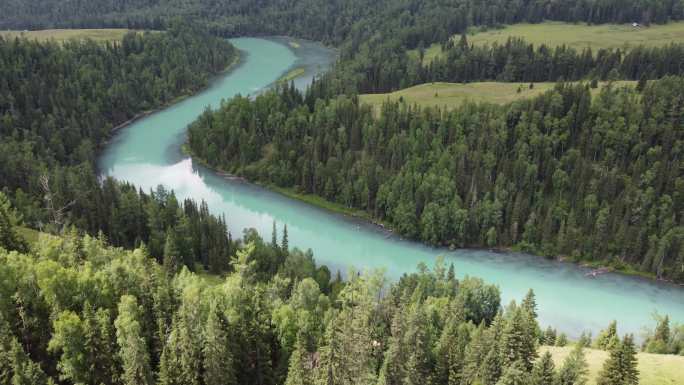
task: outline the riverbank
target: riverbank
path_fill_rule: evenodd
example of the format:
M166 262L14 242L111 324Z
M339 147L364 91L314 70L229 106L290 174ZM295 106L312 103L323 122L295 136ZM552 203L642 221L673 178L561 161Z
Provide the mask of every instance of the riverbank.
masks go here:
M206 85L197 90L190 92L186 92L154 108L140 112L129 119L115 126L111 129L109 134L113 135L119 130L130 125L143 118L167 108L199 93L211 86L212 80L209 80ZM235 50L236 54L232 61L226 66L226 68L212 75L212 78L216 78L225 75L241 64L242 55L241 51L236 48ZM109 139L104 142L105 146L109 141Z
M186 143L182 147L182 152L203 166L215 172L226 180L233 181L238 180L242 182L256 185L291 199L297 200L329 212L364 221L390 234L396 234L400 239L404 239L391 224L378 220L364 210L352 208L328 200L318 195L303 193L294 188L281 187L274 184L249 180L244 177L213 166L194 154ZM467 246L441 245L451 250L459 249L476 250L487 250L500 253L519 252L528 254L539 258L552 259L561 262L571 263L584 268L591 269L585 275L586 279L600 279L600 275L614 273L641 278L656 282L661 282L684 287L684 284L658 278L655 274L639 270L632 266L625 263L606 260L595 260L565 256L558 256L552 257L546 256L538 250L528 248L521 245L502 245L491 248L486 248L482 246ZM428 245L428 244L420 240L408 239L413 241Z

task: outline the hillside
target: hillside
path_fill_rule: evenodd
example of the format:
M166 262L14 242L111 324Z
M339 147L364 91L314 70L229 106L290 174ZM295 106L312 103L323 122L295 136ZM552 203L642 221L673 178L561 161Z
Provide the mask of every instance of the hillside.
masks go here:
M499 104L504 104L518 100L534 97L553 88L555 83L551 82L533 83L532 89L528 84L516 83L494 82L452 83L435 82L419 85L390 93L372 94L364 94L360 96L361 102L372 105L376 110L387 100L393 101L402 100L408 104L416 104L422 107L442 107L449 109L459 106L465 101L480 102L489 102ZM613 83L616 87L633 85L637 82L631 81L619 81ZM595 95L602 88L606 86L609 82L601 82L599 88L591 90Z
M522 38L527 42L537 46L543 44L552 47L564 45L580 50L587 47L591 47L595 51L602 48L626 48L641 45L651 47L662 46L674 43L684 42L684 22L675 22L663 25L640 26L636 28L629 24L615 24L589 25L582 23L577 24L558 22L543 22L545 23L533 24L525 23L510 25L500 29L485 29L481 31L472 31L467 34L468 43L479 45L498 43L505 43L510 37ZM429 62L443 53L439 43L435 43L425 49L424 62ZM418 55L418 50L411 50L411 55ZM456 34L453 38L457 41L461 38Z

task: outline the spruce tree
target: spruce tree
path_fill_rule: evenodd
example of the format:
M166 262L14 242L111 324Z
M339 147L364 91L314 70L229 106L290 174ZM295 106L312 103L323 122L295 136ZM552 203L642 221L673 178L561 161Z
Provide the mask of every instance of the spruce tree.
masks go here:
M636 352L633 341L632 335L626 335L621 342L612 345L609 358L605 362L597 380L597 385L637 385L639 381L638 376Z
M555 372L555 366L551 354L547 351L542 357L535 362L532 372L531 377L531 385L553 385L555 380L556 373Z
M11 381L11 385L45 385L52 382L43 371L38 363L34 362L26 353L18 341L15 339L11 342L10 355L12 372Z
M138 304L135 297L128 295L122 296L118 306L118 316L115 321L116 334L119 351L118 353L121 361L123 370L122 381L123 385L150 385L154 382L150 365L150 358L141 322L142 318L142 310Z
M230 343L227 320L221 311L218 304L214 303L210 309L206 324L204 335L203 354L203 376L205 385L235 385L236 381L233 362L233 356Z
M587 383L588 365L586 361L583 349L584 345L578 343L566 358L562 366L558 372L556 382L557 385L584 385Z
M282 240L281 247L285 255L289 254L289 244L288 235L287 224L284 225Z
M166 240L164 246L164 252L163 265L166 271L171 275L175 274L180 268L182 259L180 255L180 249L177 240L175 232L172 228L167 231Z

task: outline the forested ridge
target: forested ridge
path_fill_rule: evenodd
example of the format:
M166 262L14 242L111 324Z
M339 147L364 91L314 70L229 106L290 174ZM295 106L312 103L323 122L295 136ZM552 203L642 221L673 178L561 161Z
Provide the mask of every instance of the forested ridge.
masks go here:
M229 253L227 228L221 219L210 216L205 205L192 202L178 203L172 194L161 189L153 193L140 192L134 187L111 180L100 181L96 173L96 156L111 135L114 127L147 110L157 108L204 87L211 76L223 70L235 59L237 52L226 40L212 36L200 28L177 22L169 31L162 33L130 33L122 41L101 44L90 41L73 41L62 44L33 42L25 39L0 39L0 186L16 205L25 225L50 231L57 231L72 226L93 235L103 232L115 245L133 247L145 241L152 256L161 259L165 241L170 236L182 243L188 238L204 244L182 254L191 268L199 261L214 272L227 269L225 257Z
M196 0L135 0L127 1L103 0L81 1L36 0L28 2L21 0L5 0L0 5L0 29L42 29L59 27L84 28L121 27L139 29L165 29L174 18L179 17L206 25L219 34L230 36L262 34L288 35L328 42L337 45L348 39L358 44L370 38L380 38L379 34L389 33L381 38L386 39L393 35L415 47L420 40L426 43L445 40L453 34L463 32L466 26L507 24L548 20L597 23L663 23L684 18L684 3L680 0L571 0L559 2L545 2L526 0L498 0L494 1L466 0L443 1L435 0L410 0L406 1L386 0L301 0L289 1L263 0L256 2L248 0L226 1Z
M389 284L381 272L349 273L347 280L332 279L326 267L317 267L311 253L288 248L286 231L274 233L271 242L264 241L252 229L230 254L231 273L221 278L204 278L183 268L178 271L154 261L145 247L132 250L109 247L103 237L81 237L73 232L59 237L45 235L26 252L8 252L6 238L16 236L13 226L0 229L0 383L16 385L69 384L199 384L258 384L491 384L579 385L587 383L587 365L583 349L593 343L590 336L584 333L564 363L554 363L550 354L537 352L541 344L563 346L569 341L550 327L543 332L537 322L537 307L532 290L520 302L501 307L499 289L476 278L456 279L454 268L438 261L432 271L422 264L415 273L405 275L397 282ZM637 350L631 334L620 338L614 322L594 340L594 347L611 351L598 380L601 385L637 385L639 376L636 366ZM664 318L648 339L648 347L684 349L680 334ZM0 225L16 215L0 194Z
M370 68L360 72L364 75L345 78L344 70L328 75L332 77L339 76L345 80L330 80L333 85L339 83L347 87L354 86L362 93L387 92L429 82L445 82L464 83L480 81L523 82L548 82L586 80L637 80L658 79L668 75L684 75L684 45L675 43L661 47L650 47L638 46L627 49L622 48L600 49L595 52L589 47L580 51L566 46L549 47L545 45L535 46L519 38L512 38L502 44L476 46L468 43L467 34L462 34L460 40L449 39L443 45L443 55L425 64L423 58L424 51L419 49L419 56L412 56L404 52L395 55L387 54L395 59L389 61L381 55L370 64L366 63ZM344 63L353 68L361 58Z
M327 100L314 98L315 85L305 96L288 86L250 100L240 97L226 102L216 111L207 111L189 128L189 144L193 153L213 166L262 182L314 194L348 207L365 210L371 217L389 223L399 234L436 245L490 247L514 246L545 255L626 264L661 277L680 281L684 279L684 252L682 150L682 118L684 78L670 77L648 83L641 91L629 88L609 87L593 98L588 84L559 84L555 90L533 99L504 106L489 104L468 104L451 111L415 108L399 102L384 104L379 117L374 117L370 107L360 105L356 97L341 96Z

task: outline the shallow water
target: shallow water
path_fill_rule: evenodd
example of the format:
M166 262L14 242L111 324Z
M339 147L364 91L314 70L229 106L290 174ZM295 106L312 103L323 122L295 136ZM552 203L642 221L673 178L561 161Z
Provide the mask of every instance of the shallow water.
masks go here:
M538 300L540 321L543 325L552 325L574 337L586 329L596 333L614 319L618 320L619 331L639 334L644 326L653 326L652 313L668 314L676 321L684 321L684 288L617 274L607 274L594 278L584 277L587 270L572 264L558 262L519 253L497 253L481 250L450 250L432 248L413 242L401 240L377 227L358 220L331 213L244 182L228 180L197 164L181 153L180 146L185 139L186 127L209 105L216 107L222 99L238 94L253 95L263 90L292 68L305 67L307 73L294 82L301 89L316 75L330 66L334 58L334 52L315 43L298 40L300 48L292 49L287 38L260 39L240 38L232 41L243 53L241 65L216 79L206 91L138 121L118 131L99 161L103 173L135 184L147 190L161 184L174 190L180 199L188 197L206 200L213 213L226 215L232 234L240 235L243 228L255 228L266 238L270 237L273 221L277 221L279 230L287 223L290 245L313 249L318 262L344 271L351 266L362 269L383 268L391 278L398 278L402 273L414 271L419 262L433 263L437 255L444 255L448 262L454 262L458 276L478 276L501 286L504 304L513 299L521 299L529 288L534 288Z

